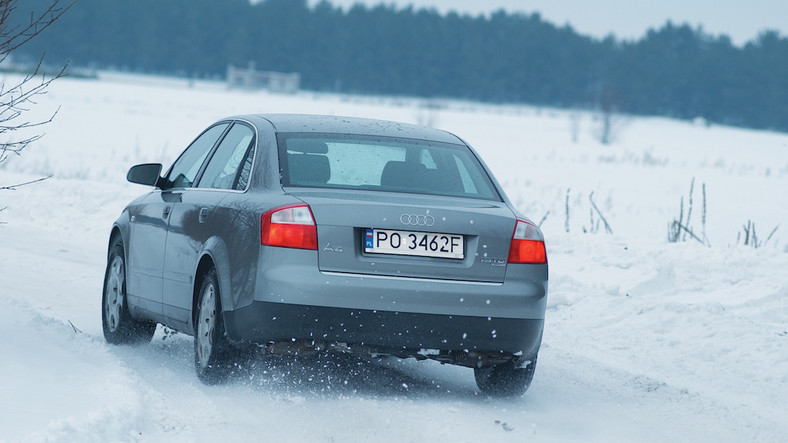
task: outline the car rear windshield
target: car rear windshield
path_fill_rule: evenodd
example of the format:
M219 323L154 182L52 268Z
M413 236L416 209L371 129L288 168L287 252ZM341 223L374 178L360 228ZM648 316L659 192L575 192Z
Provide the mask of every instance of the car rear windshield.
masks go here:
M471 151L466 146L416 140L366 137L362 136L298 134L279 134L278 141L282 181L283 186L352 189L411 193L473 198L500 201L500 197L487 174Z

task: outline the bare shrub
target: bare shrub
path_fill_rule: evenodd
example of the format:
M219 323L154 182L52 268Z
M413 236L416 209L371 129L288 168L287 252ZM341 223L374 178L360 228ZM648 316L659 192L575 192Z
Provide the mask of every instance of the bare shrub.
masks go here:
M777 224L764 241L758 237L755 226L755 223L750 220L748 220L746 225L742 225L742 231L737 234L737 244L741 243L746 246L750 246L756 249L766 246L780 226Z
M590 225L587 230L584 226L583 230L584 232L595 233L599 232L600 222L603 224L606 233L613 234L613 231L603 214L596 204L593 199L594 192L592 191L589 195L589 201L591 206L590 210Z
M599 232L600 228L604 228L604 231L609 234L613 234L613 231L605 216L596 204L593 198L594 196L594 190L589 194L588 199L590 204L589 211L589 226L583 226L582 229L584 233L590 233L595 234ZM565 201L565 221L564 226L566 234L570 232L570 225L569 221L570 217L570 189L567 189Z
M66 65L49 75L42 67L43 57L19 80L14 81L9 84L4 80L0 81L0 140L0 164L6 162L11 155L20 155L25 148L42 137L42 133L30 134L29 129L38 128L51 122L57 113L57 109L48 119L37 121L26 120L24 116L36 103L36 98L44 94L52 82L65 74ZM11 18L17 13L17 0L0 0L0 64L6 62L14 51L34 38L56 21L74 4L76 0L52 0L43 11L31 12L29 21L22 25L15 25ZM45 180L47 177L21 183L8 185L0 185L0 190L14 190L19 187ZM17 139L12 138L18 130L25 134Z
M702 194L701 233L696 234L691 224L691 220L693 208L693 201L695 178L693 177L691 183L689 192L687 214L686 219L684 219L684 196L681 197L680 203L679 216L668 224L668 241L672 243L693 239L707 246L711 246L706 234L706 214L707 210L706 191L705 183L702 184Z

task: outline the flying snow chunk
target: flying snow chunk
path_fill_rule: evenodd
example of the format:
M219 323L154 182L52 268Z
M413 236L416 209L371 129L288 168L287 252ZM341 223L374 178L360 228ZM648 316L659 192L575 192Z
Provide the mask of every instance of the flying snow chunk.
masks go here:
M440 350L436 349L420 349L418 353L418 354L426 356L433 355L440 355Z

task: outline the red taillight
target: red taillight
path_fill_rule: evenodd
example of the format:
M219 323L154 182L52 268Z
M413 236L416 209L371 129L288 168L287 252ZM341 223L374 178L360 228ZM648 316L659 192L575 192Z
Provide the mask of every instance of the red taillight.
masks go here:
M314 218L308 205L303 204L280 207L273 209L263 214L261 218L261 245L317 250L317 236Z
M508 260L509 263L542 264L547 264L546 252L543 237L538 227L528 222L518 219L511 243Z

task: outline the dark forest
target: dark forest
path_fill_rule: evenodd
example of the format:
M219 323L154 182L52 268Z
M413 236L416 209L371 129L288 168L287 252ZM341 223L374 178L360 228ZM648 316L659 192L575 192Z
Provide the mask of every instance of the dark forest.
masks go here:
M611 37L601 40L579 34L569 27L557 27L535 14L509 14L501 11L486 16L442 15L432 10L398 9L391 6L366 7L358 5L346 11L324 2L310 8L305 0L269 0L251 4L245 0L79 0L71 10L16 56L36 59L45 51L46 62L176 75L198 78L223 76L229 63L241 67L253 61L259 69L284 72L300 72L304 89L355 93L464 98L489 102L524 103L544 106L611 109L621 112L689 119L700 117L716 123L788 131L788 39L773 31L764 31L759 37L743 46L734 46L727 36L713 36L685 25L667 23L634 41L622 41ZM49 2L44 0L19 0L15 19L23 22Z

